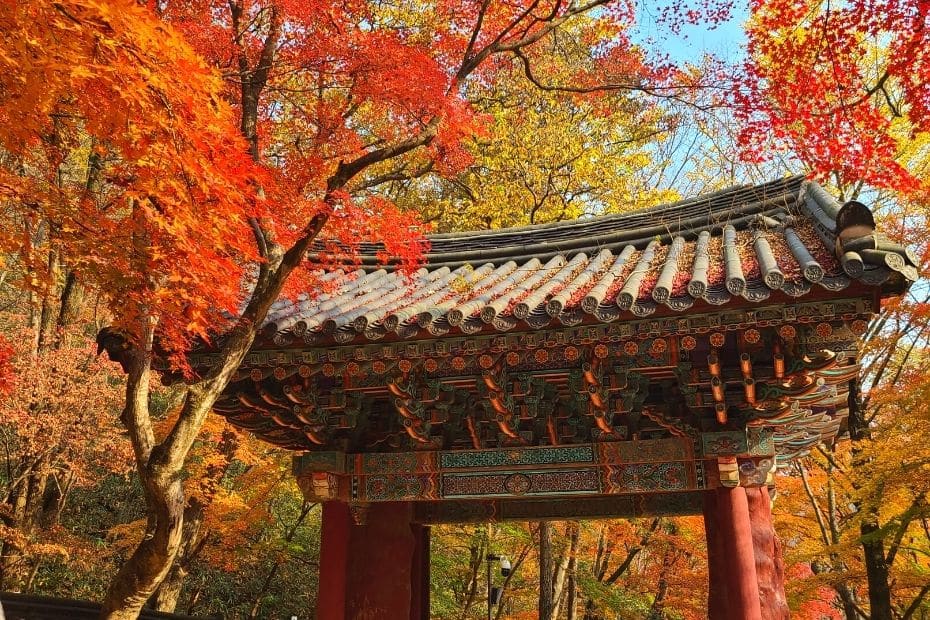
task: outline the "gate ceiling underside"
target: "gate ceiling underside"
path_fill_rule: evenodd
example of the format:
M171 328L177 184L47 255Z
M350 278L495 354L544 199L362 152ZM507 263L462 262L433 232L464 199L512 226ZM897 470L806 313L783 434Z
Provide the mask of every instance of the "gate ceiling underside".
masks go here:
M688 493L721 485L764 485L778 462L792 459L842 431L847 411L848 383L857 376L857 342L884 296L903 292L917 276L913 255L876 233L870 212L859 203L840 205L815 184L792 178L756 187L741 187L646 211L543 226L433 237L426 265L411 277L377 266L331 275L331 291L275 304L257 342L215 409L233 423L275 444L301 452L294 462L303 489L311 497L359 502L410 500L456 504L484 500L476 515L499 504L515 515L523 512L505 498L597 497L665 493L693 499ZM424 503L425 519L444 520L442 509ZM209 350L191 359L195 368L211 365ZM655 510L677 511L671 498Z

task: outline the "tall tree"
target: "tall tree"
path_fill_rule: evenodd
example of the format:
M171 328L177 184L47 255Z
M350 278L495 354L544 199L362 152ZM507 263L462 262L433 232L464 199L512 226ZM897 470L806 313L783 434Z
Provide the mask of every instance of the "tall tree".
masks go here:
M745 155L754 161L789 149L819 177L834 180L841 186L866 184L910 192L920 191L922 180L897 159L901 145L930 129L930 91L927 86L930 75L930 37L927 6L923 0L891 0L880 2L861 0L837 4L819 0L802 3L780 0L755 0L750 3L751 17L747 24L748 58L734 98L743 124L741 137ZM897 131L898 119L906 117L912 128L908 135Z

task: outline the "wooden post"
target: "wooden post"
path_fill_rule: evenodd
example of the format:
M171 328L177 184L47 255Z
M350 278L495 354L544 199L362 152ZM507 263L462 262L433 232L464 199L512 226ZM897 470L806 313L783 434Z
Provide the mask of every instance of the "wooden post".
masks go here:
M746 489L750 519L752 524L752 535L756 568L763 620L787 620L790 614L784 590L784 570L781 554L781 548L773 527L770 495L767 487Z
M316 616L318 620L344 620L346 616L345 611L349 540L349 529L352 525L348 504L331 501L323 503L319 568L318 590Z
M719 487L716 493L719 533L722 539L726 565L724 568L727 587L728 611L726 618L733 620L762 620L762 616L751 524L747 495L744 487Z
M411 525L412 507L408 501L372 504L367 510L364 524L354 524L349 506L338 502L324 502L320 562L319 594L317 605L317 620L376 620L388 618L419 620L428 617L428 567L424 569L424 562L428 562L428 550L423 543L429 539L422 527Z
M708 561L708 617L715 620L728 618L728 606L726 572L728 570L726 554L723 545L723 540L721 536L716 494L716 491L709 491L704 494L704 502L703 511Z
M414 550L411 579L412 593L410 620L430 620L430 526L418 524L411 524L414 540Z

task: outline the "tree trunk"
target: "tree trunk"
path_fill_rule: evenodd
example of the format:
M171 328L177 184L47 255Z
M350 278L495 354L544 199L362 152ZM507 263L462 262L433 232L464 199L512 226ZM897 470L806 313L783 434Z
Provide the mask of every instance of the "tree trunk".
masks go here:
M136 618L145 603L168 573L182 542L185 511L184 495L181 475L187 454L203 422L225 383L205 381L189 387L178 422L164 442L156 446L147 446L137 438L138 431L130 430L137 453L137 468L144 490L147 508L147 528L145 536L130 558L123 564L110 586L102 606L101 617L113 620ZM132 430L135 425L131 420L147 410L149 370L147 361L130 368L127 384L127 404L123 416L124 423ZM168 443L172 439L182 444Z
M249 317L249 323L240 320L237 343L225 349L226 358L220 365L224 367L225 376L201 382L196 398L189 390L186 404L194 403L188 413L194 424L186 426L186 434L193 432L190 441L195 437L206 414L227 384L232 371L238 366L253 340L257 326L264 318L270 305L277 297L288 275L304 257L307 243L300 242L292 248L293 252L282 253L280 246L272 248L259 275L259 280L243 318ZM156 523L166 519L170 525L171 535L163 539L159 547L160 553L149 569L143 569L141 564L134 570L154 576L161 575L150 589L147 578L138 585L144 586L145 597L155 594L154 604L160 609L175 609L186 572L186 565L193 558L181 557L182 563L174 569L170 566L180 549L183 557L200 545L191 539L204 536L201 532L204 506L186 506L179 516L172 497L168 513L156 509ZM282 25L278 11L273 7L269 27L257 64L251 66L242 44L239 20L244 16L242 3L230 2L229 7L239 49L240 94L241 103L240 132L248 142L251 158L257 162L260 158L257 127L260 98L267 81L277 47ZM182 454L173 454L166 463L169 469L179 473L187 454L185 449ZM133 580L121 570L111 587L107 600L120 597L114 591L119 580ZM156 506L163 503L158 495L163 489L155 488L151 502L147 494L151 518L153 501ZM171 570L170 582L160 594L153 591ZM197 523L188 528L181 527L185 516L196 518ZM167 559L169 566L155 570L153 566ZM270 241L262 231L260 245ZM142 543L136 553L146 554ZM135 609L136 601L134 596L129 607ZM181 440L189 448L190 442L182 436ZM140 473L145 480L144 468L140 468ZM108 611L105 603L104 618ZM307 234L315 238L316 232ZM192 514L185 515L189 508Z
M203 526L204 512L199 503L189 504L184 511L180 547L165 578L158 586L148 602L150 608L162 612L173 613L176 609L190 565L199 554L206 536Z
M120 569L109 588L101 610L101 617L110 620L132 620L137 618L144 604L169 571L173 559L180 545L183 522L183 490L179 477L168 474L162 467L145 477L144 483L149 511L149 527L141 543Z
M26 485L26 496L23 513L19 526L23 532L29 534L33 533L41 520L41 514L49 477L48 473L50 454L44 454L36 463Z
M59 524L61 515L74 481L74 477L73 472L68 471L55 474L51 477L53 484L47 485L45 496L43 502L40 523L43 528L49 528Z
M862 616L859 612L854 591L850 589L847 585L843 584L838 587L837 590L839 594L844 614L846 620L861 620Z
M203 490L201 496L189 498L184 511L184 521L181 544L168 575L149 600L149 607L162 612L174 612L191 565L200 554L210 532L204 526L206 512L211 505L222 480L228 471L239 443L237 434L227 426L216 449L224 457L207 469L202 485Z
M148 602L148 606L154 610L166 613L172 613L176 610L183 588L185 580L187 576L187 570L175 562L172 565L166 576L158 586Z
M101 618L126 620L137 617L143 606L167 574L181 544L185 505L181 473L189 450L214 402L227 382L232 370L227 368L230 364L238 364L251 342L250 338L236 341L227 353L229 357L218 371L219 375L189 386L178 420L162 443L156 446L148 408L151 356L154 325L152 321L145 329L142 346L132 348L125 357L127 373L126 402L121 418L130 435L147 506L147 526L145 535L134 552L122 566L111 583L101 608ZM236 353L241 350L241 354L236 360Z
M249 143L249 152L253 159L257 161L259 157L257 125L257 112L259 99L257 91L247 83L243 83L241 91L242 99L242 108L243 112L240 121L240 131Z
M461 620L465 620L468 616L471 606L473 605L477 595L479 575L483 564L485 552L485 541L482 540L477 546L473 545L470 548L469 575L469 580L464 593L464 597Z
M570 553L568 571L568 578L566 600L567 616L567 620L576 620L577 616L577 586L576 581L577 551L580 534L580 524L574 521L570 543Z
M864 519L860 527L860 531L867 575L868 589L870 608L870 620L893 620L888 566L885 558L884 543L878 520L878 515L870 511L869 515Z
M863 550L867 576L868 592L870 607L870 620L892 620L893 616L889 580L889 572L884 549L884 541L876 508L867 507L860 526L860 538ZM858 380L854 379L849 382L849 394L848 398L849 412L848 420L850 439L853 445L853 462L856 467L863 467L861 451L857 443L871 439L871 433L860 398Z
M562 605L564 601L570 561L571 557L575 552L573 544L577 541L575 534L577 527L577 522L568 522L566 525L566 533L569 539L569 544L564 548L560 554L560 560L556 566L555 575L553 581L553 591L552 595L553 603L553 608L550 617L554 620L560 616Z
M186 608L186 615L193 615L196 607L200 600L205 584L205 578L202 578L201 580L190 594Z
M29 291L29 326L31 333L31 341L30 352L33 359L37 358L40 346L41 330L41 303L34 291Z
M52 284L42 298L39 325L39 333L36 340L38 347L37 352L41 352L51 347L57 340L57 331L56 327L58 315L56 311L56 292L60 275L60 265L57 251L49 251L47 266L47 276Z
M554 608L554 589L553 576L554 570L552 554L552 539L551 524L546 521L538 522L539 543L538 550L539 591L538 596L538 608L539 620L553 620L552 615Z
M77 274L73 269L69 269L65 280L60 299L61 299L57 321L58 327L63 328L76 322L79 317L84 300L84 288Z
M560 559L556 566L552 587L552 607L549 618L552 620L558 619L561 608L561 601L563 601L566 582L569 559L569 549L565 548L560 555Z
M593 599L589 598L586 603L583 618L583 620L603 620L602 616L598 612L595 601Z
M118 345L107 352L127 370L126 404L121 419L127 429L133 445L138 473L144 489L148 515L148 527L143 541L116 575L103 603L101 617L110 619L135 618L144 604L167 573L180 546L185 503L181 478L187 455L215 401L226 387L254 341L257 331L288 277L303 259L310 244L327 220L327 215L317 215L310 221L299 240L286 251L276 244L266 244L265 259L248 303L235 327L228 333L215 365L201 381L189 385L177 420L163 441L157 446L148 407L149 386L154 324L151 320L145 328L141 346L130 346L127 351Z
M668 589L668 574L672 565L672 554L667 549L663 556L662 566L658 582L657 592L648 615L648 620L664 620L665 616L665 600Z

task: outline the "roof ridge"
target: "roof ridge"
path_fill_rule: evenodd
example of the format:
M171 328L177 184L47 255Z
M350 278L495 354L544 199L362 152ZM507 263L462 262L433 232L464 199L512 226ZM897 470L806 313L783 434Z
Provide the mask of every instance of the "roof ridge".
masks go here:
M810 192L806 188L810 184L803 176L793 175L759 185L737 185L696 197L630 212L495 230L448 233L426 237L431 246L426 255L426 265L431 268L489 261L498 264L503 261L535 256L545 260L556 254L568 252L597 252L604 248L632 244L641 249L652 239L668 240L679 235L690 238L696 235L694 231L709 228L718 228L730 222L740 228L750 226L754 216L804 208L801 199ZM381 243L360 243L358 249L362 264L367 270L384 264ZM387 267L392 268L390 258Z
M793 190L791 186L797 185L798 191L805 178L803 175L791 175L757 185L747 184L737 184L721 189L676 201L619 213L610 213L559 221L484 230L476 230L439 233L426 236L431 241L439 241L450 239L491 237L543 230L581 227L595 223L619 221L672 210L676 211L688 207L729 197L735 198L742 193L764 194L769 190L779 188L779 196Z

